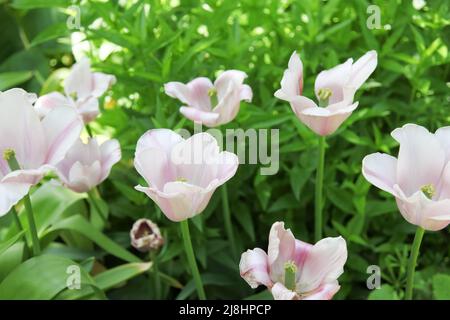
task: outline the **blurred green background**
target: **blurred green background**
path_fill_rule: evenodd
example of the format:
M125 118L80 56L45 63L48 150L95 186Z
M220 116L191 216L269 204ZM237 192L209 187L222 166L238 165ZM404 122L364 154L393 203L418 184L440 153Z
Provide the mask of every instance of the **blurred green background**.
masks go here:
M238 118L226 128L280 128L280 172L273 176L260 176L258 165L242 165L237 174L228 184L232 216L239 252L256 247L267 248L268 233L272 222L283 220L302 241L313 241L313 196L318 137L297 120L289 105L273 97L291 54L295 49L301 55L305 70L305 95L312 96L315 76L322 70L343 62L350 57L356 59L372 48L378 52L378 68L358 93L359 107L337 132L328 138L325 170L325 235L330 236L342 235L348 242L349 256L336 299L403 298L408 252L415 228L401 217L391 196L369 185L361 174L361 160L367 154L379 151L395 155L398 147L389 132L407 123L415 123L425 126L432 131L449 123L450 2L443 0L426 1L394 0L389 1L333 0L322 1L256 0L237 1L143 0L125 1L0 0L0 91L17 86L39 94L61 89L61 81L77 57L88 55L96 70L114 74L118 81L102 101L102 114L92 126L94 133L119 138L124 157L100 189L109 218L107 224L95 226L124 247L129 247L128 233L135 219L147 217L158 223L166 238L166 245L160 254L160 269L183 284L190 281L177 225L166 219L149 199L132 188L140 182L132 164L136 141L147 130L153 128L193 128L179 113L180 103L164 94L163 84L170 81L186 82L198 76L214 77L226 68L244 70L255 95L251 104L243 103ZM267 293L253 290L239 277L238 258L231 255L223 227L220 193L216 192L206 211L193 222L194 246L209 298L267 298ZM416 298L450 298L450 234L448 228L440 232L426 234L416 275ZM77 261L94 256L98 267L107 268L117 265L118 261L81 236L78 242L62 236L57 240L76 253L63 253ZM156 297L145 275L141 275L107 292L108 297L116 299L134 298L148 299ZM380 265L383 288L372 292L366 287L368 265ZM181 290L164 285L164 297L184 299L196 296L191 283ZM377 5L380 11L380 28L367 28L367 20L372 14L369 5ZM0 229L10 223L6 217L0 220ZM67 25L74 26L80 17L80 28L69 29Z

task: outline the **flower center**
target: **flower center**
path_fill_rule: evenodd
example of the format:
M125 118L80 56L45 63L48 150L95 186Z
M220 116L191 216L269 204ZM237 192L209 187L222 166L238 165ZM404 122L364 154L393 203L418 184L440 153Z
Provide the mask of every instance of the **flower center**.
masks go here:
M187 182L188 180L187 179L182 177L179 177L175 180L178 182Z
M297 267L293 261L287 261L284 266L285 272L285 276L284 283L286 288L290 290L295 292L296 287L296 283L295 279L296 277Z
M435 189L433 185L432 184L428 184L421 187L421 190L427 198L432 199L435 193Z
M15 151L12 149L8 149L10 148L3 150L3 159L7 162L9 166L11 171L21 170L20 169L20 165L19 165L15 156Z
M321 107L325 107L327 106L329 102L329 98L330 98L332 94L332 90L328 88L322 88L318 90L319 106Z

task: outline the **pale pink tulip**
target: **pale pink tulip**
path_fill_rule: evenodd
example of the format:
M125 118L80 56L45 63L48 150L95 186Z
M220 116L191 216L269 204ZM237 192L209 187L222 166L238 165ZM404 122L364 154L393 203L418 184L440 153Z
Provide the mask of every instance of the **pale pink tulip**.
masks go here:
M243 84L244 80L247 76L244 72L236 70L229 70L222 73L213 84L208 78L201 77L197 78L186 84L178 82L170 82L164 85L166 94L181 101L186 105L180 108L180 112L187 118L195 122L199 122L208 127L216 127L231 122L238 114L240 107L240 101L244 100L250 103L253 95L250 86Z
M354 63L352 58L343 63L329 70L322 71L317 77L315 83L315 93L318 100L319 104L308 98L303 95L303 65L299 56L295 51L291 56L288 66L284 73L281 83L281 88L275 92L275 97L289 102L294 112L299 119L314 132L322 136L326 136L335 132L339 127L352 113L358 107L358 102L354 103L353 101L355 93L374 71L377 65L377 55L376 51L369 51Z
M75 110L67 107L59 107L52 110L41 120L32 105L29 94L21 89L12 89L5 92L0 92L0 216L4 215L29 192L30 187L38 183L46 173L63 158L68 150L79 136L83 126L82 122ZM20 170L11 170L10 166L4 157L8 154L13 154L17 160Z
M67 153L64 159L56 165L58 175L65 186L78 193L87 192L104 181L109 175L113 165L120 161L121 157L120 143L116 140L109 140L100 145L95 138L91 138L86 145L79 139Z
M285 230L283 222L275 222L270 229L268 250L267 254L259 248L248 250L242 254L240 264L240 273L242 278L253 288L263 285L269 289L276 300L330 300L340 288L337 278L343 273L343 268L347 258L347 249L345 240L341 237L323 239L312 245L295 239L290 229Z
M116 78L112 75L96 72L91 72L90 63L89 59L85 58L73 66L71 71L64 83L65 95L57 92L53 92L43 96L38 99L35 104L35 108L41 116L45 116L49 111L58 106L69 106L76 109L83 119L84 123L88 123L94 120L100 112L98 98L102 96L108 89L112 85L116 82Z
M146 180L148 187L137 185L136 190L146 193L152 200L156 202L164 214L172 221L181 221L192 217L202 212L206 207L212 195L216 189L234 176L239 164L238 158L235 154L228 152L220 152L217 142L212 135L205 133L199 133L186 140L171 130L165 129L156 129L149 131L140 138L137 144L134 163L139 174Z
M370 154L363 159L363 167L362 172L365 178L375 186L393 195L396 199L399 210L405 219L410 223L431 231L441 230L450 224L450 127L444 127L439 129L433 134L423 127L413 124L408 124L400 128L395 129L390 135L400 144L398 159L387 154L378 153Z

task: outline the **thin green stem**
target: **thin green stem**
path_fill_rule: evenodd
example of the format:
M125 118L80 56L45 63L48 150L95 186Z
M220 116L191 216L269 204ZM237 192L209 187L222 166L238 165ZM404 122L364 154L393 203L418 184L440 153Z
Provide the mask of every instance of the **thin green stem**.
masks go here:
M24 203L27 215L28 222L33 246L33 255L36 256L40 255L41 251L38 235L36 226L34 218L34 215L31 203L30 195L26 195L24 199Z
M322 239L323 217L322 211L323 205L323 180L324 172L325 150L325 137L320 135L319 140L319 148L318 163L316 172L315 195L315 240L316 242Z
M97 201L97 194L99 194L95 187L89 191L87 193L90 203L94 208L103 221L103 222L107 223L107 218L104 216L102 211Z
M228 194L227 186L225 183L221 188L223 212L223 215L226 233L227 233L227 237L231 247L233 258L236 257L236 248L233 230L231 219L230 209L229 205Z
M19 232L24 230L22 223L21 224L19 217L18 219L18 214L15 208L13 208L15 207L11 208L10 213L13 218L15 224Z
M410 255L407 268L407 280L405 296L405 300L412 300L413 295L414 279L415 268L417 263L417 259L419 254L419 250L425 231L422 227L417 227L413 243L411 249Z
M161 283L159 273L158 261L157 252L156 252L152 250L150 254L150 256L152 263L153 278L154 282L155 290L155 295L157 300L161 299Z
M180 224L184 245L187 257L191 270L197 290L198 296L200 300L206 300L206 296L204 290L202 282L198 268L195 258L189 229L188 220L180 221Z

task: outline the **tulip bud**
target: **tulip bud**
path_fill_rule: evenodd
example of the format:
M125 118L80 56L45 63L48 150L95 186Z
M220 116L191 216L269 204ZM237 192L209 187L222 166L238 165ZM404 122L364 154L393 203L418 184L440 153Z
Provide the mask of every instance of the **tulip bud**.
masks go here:
M156 250L160 248L164 244L164 240L157 225L150 220L146 219L138 219L134 224L130 232L131 243L133 247L142 252L147 252L151 250Z

